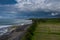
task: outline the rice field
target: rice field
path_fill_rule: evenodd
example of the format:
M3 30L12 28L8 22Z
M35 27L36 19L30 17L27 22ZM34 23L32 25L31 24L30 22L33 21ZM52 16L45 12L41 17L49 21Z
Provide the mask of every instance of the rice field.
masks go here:
M56 23L40 23L36 29L34 33L34 37L33 35L32 40L60 40L60 23L54 24Z

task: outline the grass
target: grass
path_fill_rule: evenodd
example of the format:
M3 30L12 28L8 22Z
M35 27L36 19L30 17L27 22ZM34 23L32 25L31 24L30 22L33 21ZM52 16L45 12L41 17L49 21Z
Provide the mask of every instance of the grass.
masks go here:
M40 23L36 29L34 33L34 37L33 35L32 40L60 40L60 23L55 23L57 24L53 23L47 23L49 22L45 23Z

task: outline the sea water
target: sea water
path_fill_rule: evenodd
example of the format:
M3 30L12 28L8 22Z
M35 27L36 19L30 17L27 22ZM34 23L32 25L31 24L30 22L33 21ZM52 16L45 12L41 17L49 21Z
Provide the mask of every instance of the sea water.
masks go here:
M22 25L27 24L31 24L32 22L32 20L28 20L20 19L0 19L0 35L2 35L7 32L9 27L11 27L15 25L21 25L24 24Z

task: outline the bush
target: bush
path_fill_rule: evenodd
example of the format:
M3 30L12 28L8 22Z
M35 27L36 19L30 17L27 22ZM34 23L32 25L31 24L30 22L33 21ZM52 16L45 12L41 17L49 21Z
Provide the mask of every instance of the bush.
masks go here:
M39 22L37 20L33 20L33 24L31 26L27 31L26 35L25 36L25 40L31 40L31 39L34 34L33 32L34 32L37 26L37 22Z

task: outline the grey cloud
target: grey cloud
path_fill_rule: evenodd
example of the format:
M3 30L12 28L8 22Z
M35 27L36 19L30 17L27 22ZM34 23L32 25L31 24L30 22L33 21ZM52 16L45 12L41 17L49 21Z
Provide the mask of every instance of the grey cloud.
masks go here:
M27 10L34 11L40 9L47 10L56 11L60 11L60 0L32 0L34 1L30 0L16 0L17 2L16 7L17 5L18 10L19 8L21 12L22 9L22 11ZM57 4L58 4L58 5L57 6Z

